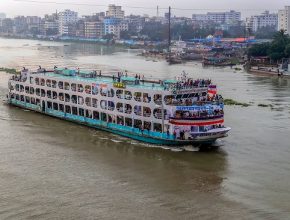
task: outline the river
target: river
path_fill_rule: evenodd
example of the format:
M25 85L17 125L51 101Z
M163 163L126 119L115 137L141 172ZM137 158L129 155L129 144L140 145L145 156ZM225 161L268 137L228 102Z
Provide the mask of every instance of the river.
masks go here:
M261 77L228 68L202 68L201 64L193 62L182 65L168 65L163 61L153 62L137 55L136 51L122 48L101 46L91 44L65 43L24 40L0 39L0 66L16 68L36 68L40 65L49 69L55 65L88 69L123 70L163 79L176 76L183 71L196 78L211 78L218 86L219 91L224 97L252 104L248 107L226 106L226 124L232 128L228 137L218 142L220 146L218 150L207 152L190 151L176 152L167 148L155 147L111 134L6 105L0 101L0 219L248 219L290 219L290 80L274 77ZM7 91L8 74L0 73L0 98L4 101ZM258 107L259 104L271 105L271 107Z

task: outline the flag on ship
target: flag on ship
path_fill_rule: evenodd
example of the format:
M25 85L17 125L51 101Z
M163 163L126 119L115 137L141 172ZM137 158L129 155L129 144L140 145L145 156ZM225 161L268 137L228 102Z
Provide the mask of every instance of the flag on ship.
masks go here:
M212 96L217 94L217 86L215 85L210 85L208 89L208 94L211 95L212 95Z

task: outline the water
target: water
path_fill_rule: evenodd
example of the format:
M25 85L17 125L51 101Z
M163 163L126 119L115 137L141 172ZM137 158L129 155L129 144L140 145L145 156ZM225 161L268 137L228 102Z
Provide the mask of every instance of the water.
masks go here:
M0 219L272 219L290 219L290 143L290 80L255 76L241 71L236 72L229 68L221 69L203 68L197 62L184 65L169 66L163 61L157 62L147 61L141 57L136 56L136 51L110 47L105 47L88 44L73 44L66 46L62 43L36 41L0 39L0 66L21 68L23 66L37 68L39 64L47 68L57 65L62 66L110 70L121 69L158 78L173 77L184 70L194 77L209 77L218 84L220 90L224 97L253 104L247 108L231 106L226 107L226 124L232 127L229 137L218 142L220 149L210 152L199 152L187 146L187 151L180 152L164 147L162 148L141 143L118 136L5 105L1 101L0 108ZM0 99L5 99L8 75L0 73ZM258 107L258 104L270 104L274 107Z

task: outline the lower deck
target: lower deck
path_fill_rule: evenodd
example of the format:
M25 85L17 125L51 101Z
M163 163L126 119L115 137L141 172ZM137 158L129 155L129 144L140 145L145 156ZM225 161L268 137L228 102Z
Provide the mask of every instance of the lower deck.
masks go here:
M178 146L192 144L205 143L210 144L216 141L216 139L221 138L226 136L226 132L222 132L220 131L215 133L209 134L200 139L181 140L177 139L174 135L165 133L158 132L147 130L142 130L138 128L115 124L116 123L109 123L104 121L77 115L75 115L51 109L42 109L40 105L36 105L24 102L14 99L10 99L9 103L23 108L28 109L45 114L62 119L75 122L81 124L113 133L130 138L140 141L152 144L165 145Z

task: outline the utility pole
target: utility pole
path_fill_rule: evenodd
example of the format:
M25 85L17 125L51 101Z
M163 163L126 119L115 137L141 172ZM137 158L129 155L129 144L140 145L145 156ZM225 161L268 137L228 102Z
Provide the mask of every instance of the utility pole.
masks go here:
M157 19L159 16L159 6L157 6Z
M171 7L169 6L168 21L168 51L170 55L171 38Z

